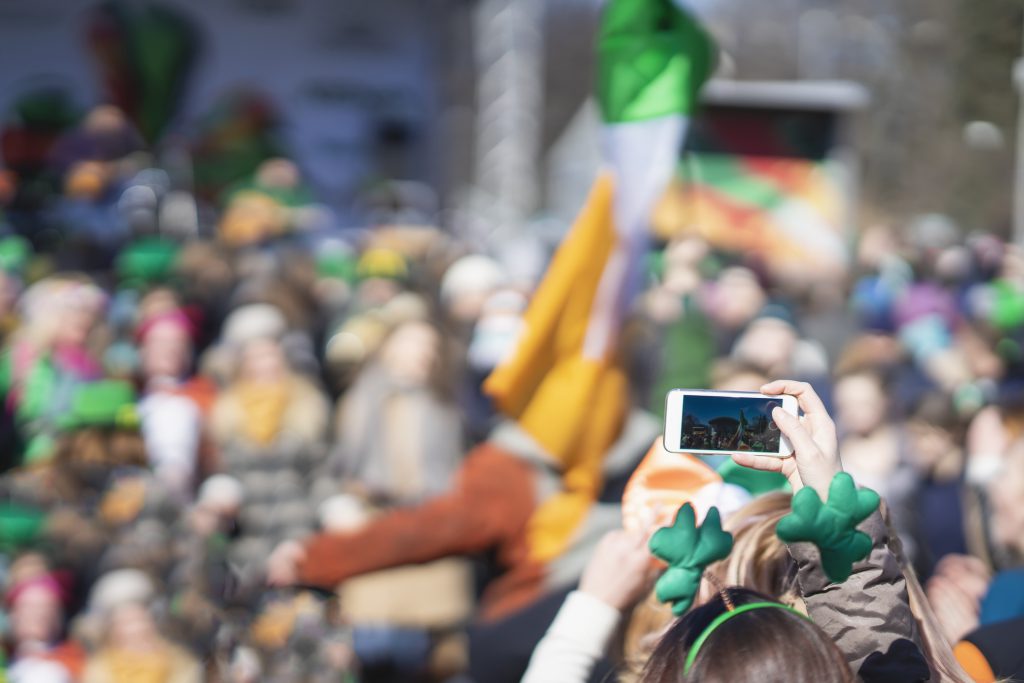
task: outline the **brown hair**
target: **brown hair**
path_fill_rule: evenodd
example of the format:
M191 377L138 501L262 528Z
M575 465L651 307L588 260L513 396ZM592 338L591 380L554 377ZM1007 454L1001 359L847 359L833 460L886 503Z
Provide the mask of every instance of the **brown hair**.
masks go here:
M889 548L896 559L905 577L911 611L918 624L923 648L931 673L931 680L941 683L971 683L973 680L962 667L954 655L952 647L943 634L937 618L915 573L908 559L903 551L902 544L891 523L887 510L883 510L883 517L887 525L889 536Z
M723 590L708 602L692 610L673 624L656 646L641 675L640 683L686 683L692 681L710 683L755 680L783 680L795 683L853 683L855 679L842 654L829 637L810 621L788 610L767 607L743 613L719 625L700 648L689 672L685 671L685 664L693 644L715 619L727 611L727 602L737 606L758 602L771 602L770 598L745 588L733 587Z
M106 475L120 467L146 467L148 462L143 438L137 431L102 427L90 427L70 432L59 441L52 463L55 490L61 498L74 500L86 489L97 488Z
M742 586L772 597L776 601L802 610L802 602L796 582L796 567L785 546L774 533L777 523L790 509L791 496L786 493L776 492L759 496L728 518L723 527L734 534L734 548L727 558L710 566L706 572L725 585ZM882 514L889 528L889 548L897 560L905 576L911 610L918 624L924 651L934 680L940 683L967 683L971 681L954 656L951 647L942 634L933 611L902 549L902 545L891 525L888 512L883 505ZM635 680L651 654L650 635L661 631L671 621L672 615L667 606L658 604L653 595L635 609L626 629L624 651L627 666L620 679Z
M735 536L733 548L728 557L709 566L705 574L724 585L744 587L772 597L777 601L802 610L802 602L796 582L796 567L785 546L774 533L778 520L790 511L791 495L783 492L774 492L757 497L725 520L724 528ZM625 629L623 647L623 657L626 663L626 670L620 678L633 681L650 654L653 640L652 635L661 632L674 618L669 607L658 602L653 593L633 610ZM708 593L698 594L698 601Z

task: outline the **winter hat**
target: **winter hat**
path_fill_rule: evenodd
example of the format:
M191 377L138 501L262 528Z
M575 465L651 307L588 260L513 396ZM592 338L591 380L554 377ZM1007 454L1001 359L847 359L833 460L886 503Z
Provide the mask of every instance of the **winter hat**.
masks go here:
M363 361L379 347L387 335L389 327L381 315L370 312L347 320L328 339L325 350L325 358L329 363L340 365L356 364Z
M190 339L194 339L197 333L196 324L182 309L172 309L155 313L142 320L136 329L135 336L138 344L144 344L147 337L157 326L165 324L172 324L184 330Z
M776 302L772 302L765 305L756 316L754 321L759 321L766 320L777 321L783 324L787 325L795 330L797 327L796 320L791 310L783 304Z
M127 568L110 571L103 575L94 585L89 597L89 608L91 612L102 615L108 614L118 607L128 604L147 604L156 597L155 587L150 577L144 572L138 569Z
M346 243L339 240L327 240L317 246L315 254L315 265L317 275L321 278L336 279L351 283L355 280L358 260L354 250Z
M364 252L357 263L356 272L359 279L368 279L379 278L403 281L408 277L409 273L408 265L405 258L397 251L387 248L375 247Z
M223 326L222 339L225 344L232 346L240 346L249 341L262 338L280 338L288 331L288 323L283 313L276 307L270 304L257 304L244 305L234 310L226 319Z
M54 575L50 573L43 573L26 578L18 582L9 588L4 597L4 604L9 611L14 606L22 595L33 589L42 589L57 599L62 605L66 603L69 595L66 585Z
M719 474L692 455L667 452L660 437L652 446L628 482L622 497L623 528L647 536L659 527L670 526L681 505L688 503L693 505L698 519L703 519L711 507L716 506L727 515L743 506L751 497L746 491L736 486L724 483Z
M45 513L37 509L11 502L0 503L0 550L8 551L30 546L39 538L45 525L46 519Z
M105 308L107 301L106 295L100 288L83 278L55 276L37 282L27 289L20 301L20 308L25 318L29 321L37 320L53 313L70 309L101 311Z
M219 508L238 508L244 500L245 491L241 483L233 477L223 474L217 474L206 479L200 487L198 494L199 502L215 505Z
M180 248L176 243L156 237L151 237L138 240L126 246L117 257L115 265L118 276L124 286L137 288L167 281L173 273L176 266Z
M448 304L455 298L465 294L486 294L505 285L507 280L505 272L497 262L485 256L476 254L463 257L457 260L446 270L441 282L440 291L442 302Z
M916 283L907 288L896 300L894 310L894 318L898 326L903 327L926 317L934 317L941 321L947 329L953 329L959 318L958 306L954 297L950 292L938 285L931 283Z

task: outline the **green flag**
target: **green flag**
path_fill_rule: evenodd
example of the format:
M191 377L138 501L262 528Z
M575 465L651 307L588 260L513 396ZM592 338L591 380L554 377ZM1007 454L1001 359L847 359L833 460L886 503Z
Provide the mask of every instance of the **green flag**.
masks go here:
M699 89L711 73L714 66L717 49L711 37L693 17L677 8L670 0L611 0L604 13L599 36L597 97L606 123L619 123L644 120L674 114L688 115L694 109Z

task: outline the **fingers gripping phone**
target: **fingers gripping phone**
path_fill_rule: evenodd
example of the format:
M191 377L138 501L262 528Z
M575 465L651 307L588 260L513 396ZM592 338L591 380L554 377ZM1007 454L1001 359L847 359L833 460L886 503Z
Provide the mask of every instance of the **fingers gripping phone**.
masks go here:
M772 417L773 408L779 407L793 415L798 415L797 398L789 395L767 395L751 392L723 392L704 390L674 389L667 394L664 444L667 451L719 455L736 452L747 452L757 455L787 457L794 453L789 440L782 434Z

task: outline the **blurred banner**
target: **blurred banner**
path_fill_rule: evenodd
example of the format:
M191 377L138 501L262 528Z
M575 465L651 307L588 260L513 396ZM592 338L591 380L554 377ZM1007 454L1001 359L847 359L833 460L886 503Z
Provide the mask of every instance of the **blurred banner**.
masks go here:
M757 254L774 275L787 280L815 280L838 277L846 271L851 208L857 199L850 181L853 161L843 147L842 132L845 112L853 100L819 95L812 109L805 95L813 85L804 87L800 97L785 94L794 89L787 83L771 101L745 95L740 85L726 103L711 102L696 116L691 135L678 163L676 178L657 207L654 219L654 232L663 239L688 234L701 236L717 248Z

